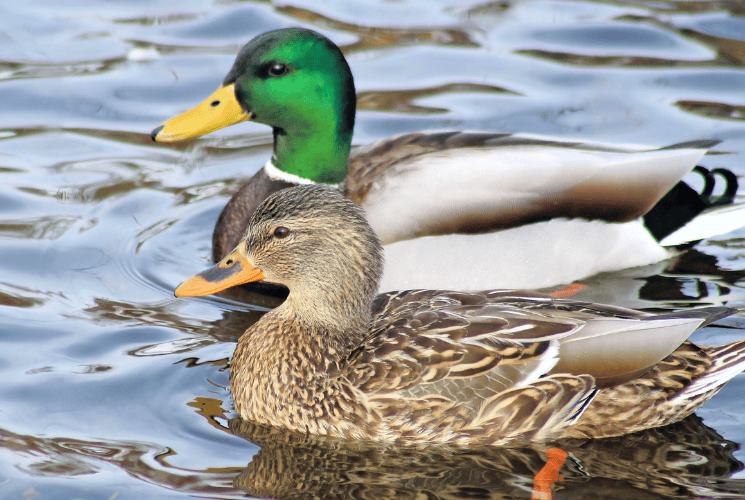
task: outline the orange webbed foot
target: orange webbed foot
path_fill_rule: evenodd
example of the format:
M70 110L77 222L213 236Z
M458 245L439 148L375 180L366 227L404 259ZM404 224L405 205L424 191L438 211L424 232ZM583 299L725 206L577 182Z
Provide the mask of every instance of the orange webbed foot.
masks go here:
M534 476L534 487L532 496L532 500L551 500L551 487L556 481L560 480L559 471L565 462L568 453L558 448L553 448L546 451L549 460L538 473Z

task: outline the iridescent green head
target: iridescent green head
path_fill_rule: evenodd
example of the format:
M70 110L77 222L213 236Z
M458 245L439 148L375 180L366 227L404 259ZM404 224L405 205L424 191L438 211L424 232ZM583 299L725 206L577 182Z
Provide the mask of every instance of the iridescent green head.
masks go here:
M153 138L158 141L181 140L203 134L243 120L250 119L273 127L275 143L273 162L276 167L288 173L318 182L337 183L345 177L353 130L356 101L353 79L349 66L339 48L327 38L313 31L299 28L288 28L269 32L255 38L241 49L221 88L197 108L166 122L153 132Z

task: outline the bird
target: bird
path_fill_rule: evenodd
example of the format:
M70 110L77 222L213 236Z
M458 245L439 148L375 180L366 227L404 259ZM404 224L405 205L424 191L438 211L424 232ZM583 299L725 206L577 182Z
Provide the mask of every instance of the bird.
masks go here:
M154 142L174 142L196 137L247 119L273 128L274 146L272 158L235 193L218 218L213 235L213 261L218 262L236 246L254 209L268 194L291 185L316 182L336 185L350 198L365 208L372 226L384 242L388 265L380 287L384 290L411 288L452 288L462 290L493 288L540 288L569 283L597 273L651 264L675 255L679 245L726 233L743 225L745 206L731 205L737 190L737 177L724 168L710 170L695 165L718 140L698 140L655 148L584 143L535 136L472 131L433 131L401 135L351 150L357 98L352 73L340 49L326 37L309 29L287 28L261 34L243 47L219 89L198 106L161 124L151 132ZM679 180L695 168L706 179L701 194ZM439 266L443 258L455 250L462 256L445 271ZM725 184L722 196L712 196L713 183L723 177Z
M237 414L244 420L307 434L344 439L415 444L522 446L562 439L592 439L616 436L677 422L691 414L745 368L745 340L718 347L697 346L686 340L693 331L738 311L728 307L710 307L654 314L601 304L557 298L534 291L502 290L471 292L418 289L377 293L383 267L383 246L365 218L364 210L336 189L319 183L287 188L271 194L255 209L242 240L221 262L181 283L174 292L177 297L209 295L243 283L266 279L289 288L288 298L249 327L239 339L230 363L230 389ZM445 268L459 256L454 254L440 264Z

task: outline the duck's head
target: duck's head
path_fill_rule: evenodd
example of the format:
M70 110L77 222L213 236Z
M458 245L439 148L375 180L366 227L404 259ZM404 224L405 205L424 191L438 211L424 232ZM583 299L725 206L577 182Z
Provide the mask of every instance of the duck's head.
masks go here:
M274 127L276 167L287 172L319 182L336 183L344 179L354 123L356 100L352 74L340 49L323 35L310 30L298 28L286 28L265 33L253 39L240 50L232 68L217 91L196 107L163 123L152 132L151 137L155 142L176 142L196 137L245 120L251 120ZM325 157L336 156L343 157L343 171L327 167L314 160L313 148L326 148Z
M261 203L253 215L243 238L234 251L213 267L186 280L175 291L176 296L198 296L212 294L239 284L263 279L286 286L290 292L286 302L299 317L307 317L309 321L339 323L339 328L354 329L363 327L369 318L371 304L377 290L383 267L382 247L379 240L368 224L362 209L342 195L338 189L323 185L301 185L276 192Z

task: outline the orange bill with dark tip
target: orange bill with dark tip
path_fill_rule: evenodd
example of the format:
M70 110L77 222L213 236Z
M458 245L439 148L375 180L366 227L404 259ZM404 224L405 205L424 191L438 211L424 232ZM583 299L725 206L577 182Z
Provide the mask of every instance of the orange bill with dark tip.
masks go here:
M235 250L213 267L191 277L184 281L174 292L175 296L201 296L213 294L231 287L246 283L264 279L263 271L253 267L239 251Z
M151 137L154 142L177 142L201 136L236 123L252 119L255 115L251 112L244 111L236 99L234 90L235 84L221 87L200 104L190 110L164 122L152 132Z

